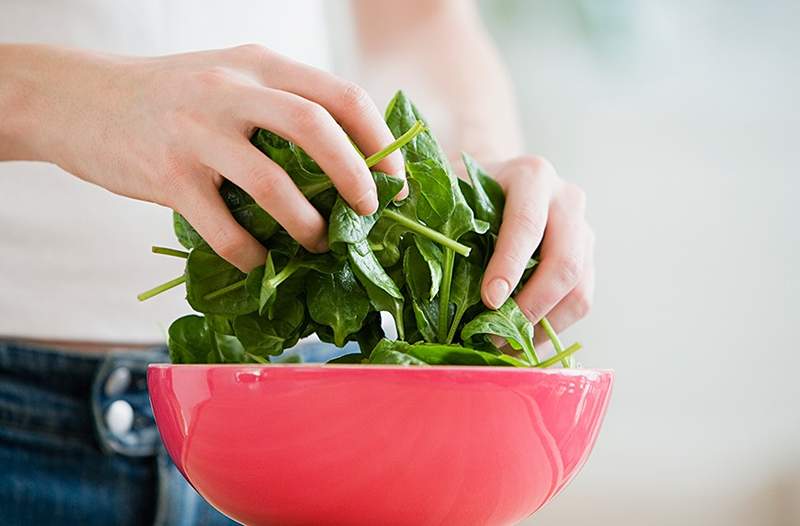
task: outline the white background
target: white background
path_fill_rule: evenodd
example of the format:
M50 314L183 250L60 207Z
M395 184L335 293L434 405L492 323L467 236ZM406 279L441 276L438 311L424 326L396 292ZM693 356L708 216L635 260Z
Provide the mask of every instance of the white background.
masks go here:
M530 522L541 526L570 524L775 526L800 525L800 351L795 330L800 326L800 182L800 4L788 1L603 2L523 0L482 3L484 13L516 80L530 150L550 158L564 177L582 184L589 194L589 216L597 232L598 280L595 310L566 337L584 342L583 364L617 369L617 382L609 413L594 453L575 482Z

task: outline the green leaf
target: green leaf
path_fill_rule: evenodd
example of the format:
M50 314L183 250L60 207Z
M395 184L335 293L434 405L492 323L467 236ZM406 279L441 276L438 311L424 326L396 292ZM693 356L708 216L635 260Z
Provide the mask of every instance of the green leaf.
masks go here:
M443 253L441 248L434 242L426 238L418 236L414 236L414 244L425 261L430 279L430 288L427 300L431 302L437 294L440 288L442 279L442 267Z
M283 296L276 302L275 315L272 319L257 313L252 313L236 317L233 323L235 333L247 352L259 356L272 355L276 356L296 343L305 320L305 310L302 303L295 298Z
M345 344L347 336L359 331L370 308L370 301L362 288L358 283L349 265L345 263L336 272L329 274L311 273L308 280L307 293L309 314L315 322L329 327L333 330L334 342L337 346L341 347Z
M435 228L446 222L453 211L455 203L448 175L445 168L434 160L429 159L420 161L407 163L406 167L409 175L409 185L416 186L415 192L419 197L416 208L417 218L430 227Z
M171 363L178 364L205 363L207 357L215 348L212 340L213 334L208 328L204 317L195 315L188 315L177 319L170 326L168 330L168 346Z
M187 275L186 286L188 303L198 312L231 316L252 312L258 308L258 302L248 294L244 286L246 275L209 249L202 247L193 249L188 258L186 270ZM235 287L238 282L241 286L221 295L208 299L207 296L227 287Z
M196 247L206 245L202 238L183 216L178 213L173 211L173 227L175 235L181 245L188 249L192 249Z
M481 289L482 269L469 260L461 258L456 262L450 297L450 303L455 305L455 313L447 339L448 343L452 341L463 316L470 307L481 301Z
M399 336L403 338L404 328L402 315L404 301L404 297L399 289L392 279L386 272L375 257L366 241L353 245L348 245L348 256L352 270L360 283L364 288L375 310L389 312L394 318Z
M414 300L412 303L414 316L417 329L426 342L434 342L438 341L437 325L438 323L440 305L437 301L430 302Z
M366 240L369 233L377 221L381 212L397 194L403 186L403 180L380 172L372 172L378 193L379 207L374 214L367 216L362 216L355 212L341 197L337 198L329 219L329 245L335 251L342 253L346 250L345 244L357 244Z
M539 363L533 343L533 326L519 308L513 298L509 298L499 309L485 311L474 318L463 327L461 335L462 339L466 341L476 335L487 334L501 336L515 349L522 349L531 364L535 365Z
M462 153L462 159L471 183L471 188L473 200L470 204L477 218L490 224L490 231L497 234L502 220L505 198L501 186L481 168L477 162L466 153Z
M397 365L411 365L424 366L428 364L404 352L396 350L401 344L408 345L403 342L395 342L384 339L377 345L370 356L369 363L374 364Z
M332 364L360 364L363 362L364 358L361 353L349 353L330 360L325 363Z

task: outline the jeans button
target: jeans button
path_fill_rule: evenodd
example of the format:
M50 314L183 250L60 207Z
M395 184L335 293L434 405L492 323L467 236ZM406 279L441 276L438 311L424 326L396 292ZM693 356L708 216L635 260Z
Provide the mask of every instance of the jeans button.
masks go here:
M131 379L131 371L126 367L117 367L109 374L104 386L104 392L107 397L117 397L130 387Z
M126 400L116 400L109 405L105 413L105 422L110 432L118 438L123 438L131 431L134 419L134 412L132 407Z

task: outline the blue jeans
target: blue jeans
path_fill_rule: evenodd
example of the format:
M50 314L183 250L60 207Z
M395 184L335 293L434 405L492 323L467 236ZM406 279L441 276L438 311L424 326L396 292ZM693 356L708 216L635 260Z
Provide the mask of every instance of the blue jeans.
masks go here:
M0 340L0 524L6 526L87 525L230 525L235 524L212 508L185 482L164 451L154 421L146 389L146 363L168 361L164 350L117 352L94 355L65 353Z

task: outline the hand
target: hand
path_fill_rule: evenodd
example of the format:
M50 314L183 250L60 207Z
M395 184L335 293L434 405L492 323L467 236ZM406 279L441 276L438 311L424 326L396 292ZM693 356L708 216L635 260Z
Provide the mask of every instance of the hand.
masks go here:
M373 102L360 87L322 71L294 61L259 46L249 45L235 48L154 58L127 58L78 52L32 45L26 61L37 70L22 81L32 88L26 103L36 117L25 133L37 141L31 148L39 159L54 162L69 172L119 194L168 206L181 213L217 253L245 272L265 262L265 249L233 219L217 191L224 177L244 189L310 252L327 251L325 221L281 168L250 144L249 139L256 127L268 129L300 145L328 174L345 200L358 212L369 215L377 208L376 188L367 166L350 143L348 134L366 155L376 152L394 139ZM377 168L396 176L404 176L402 157L396 152L380 163Z
M483 302L492 309L501 306L521 278L526 264L541 242L541 260L531 279L523 287L516 299L521 309L534 324L546 316L557 332L561 331L587 314L592 301L594 289L594 234L585 219L585 194L580 188L560 179L550 163L538 157L520 157L495 167L493 171L506 195L506 203L495 251L487 268L482 285ZM543 331L536 331L537 344L548 339Z

